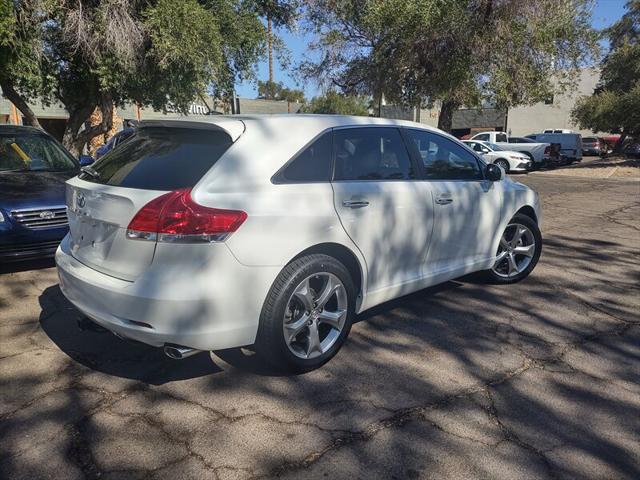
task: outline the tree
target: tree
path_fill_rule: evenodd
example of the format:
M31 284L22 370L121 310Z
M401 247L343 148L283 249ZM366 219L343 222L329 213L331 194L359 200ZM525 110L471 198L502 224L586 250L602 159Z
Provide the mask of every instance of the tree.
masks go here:
M640 136L640 0L634 0L627 3L627 11L623 17L605 32L609 36L611 50L602 61L600 81L593 95L579 99L572 111L572 120L582 128L589 129L595 132L604 131L622 134L613 151L620 152L627 136Z
M354 0L338 2L334 0L313 0L307 10L308 27L319 37L311 48L319 53L319 60L308 60L300 66L304 76L319 79L321 84L336 86L346 93L371 94L380 104L382 97L409 107L440 102L439 128L450 130L453 111L461 105L478 106L487 101L501 107L538 102L552 94L564 91L575 83L578 69L597 53L597 37L590 25L590 0L559 1L555 0L398 0Z
M328 91L326 94L314 97L309 104L303 107L302 111L306 113L323 114L355 115L362 116L368 116L368 109L366 100L360 97L344 95L335 91Z
M290 89L286 87L280 82L268 82L258 81L258 98L265 99L302 103L306 102L305 101L304 91L297 89Z
M186 114L192 100L207 91L221 98L230 94L237 78L253 77L255 63L264 51L264 27L258 19L255 2L220 0L153 0L146 2L131 0L34 0L22 2L0 0L0 57L3 66L0 70L0 84L4 94L20 109L28 123L37 124L37 120L26 103L40 98L46 105L59 100L70 114L62 142L72 153L79 154L90 139L109 130L111 126L113 108L131 102L165 111L170 108ZM100 111L102 120L98 125L86 126L96 108Z
M268 55L268 82L274 83L273 66L273 57L274 43L279 44L278 39L274 38L273 27L292 27L295 21L298 17L299 2L296 0L256 0L256 11L262 17L266 18L267 24L266 34ZM282 48L281 44L276 46Z

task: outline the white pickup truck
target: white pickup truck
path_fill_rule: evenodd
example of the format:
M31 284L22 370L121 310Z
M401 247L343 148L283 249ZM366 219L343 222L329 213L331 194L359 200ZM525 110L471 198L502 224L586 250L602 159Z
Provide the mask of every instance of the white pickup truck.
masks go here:
M550 161L551 148L549 143L540 143L524 137L509 137L505 132L490 131L485 132L481 132L473 136L470 140L484 141L496 144L506 149L519 152L529 157L533 162L533 168L536 169L544 165Z

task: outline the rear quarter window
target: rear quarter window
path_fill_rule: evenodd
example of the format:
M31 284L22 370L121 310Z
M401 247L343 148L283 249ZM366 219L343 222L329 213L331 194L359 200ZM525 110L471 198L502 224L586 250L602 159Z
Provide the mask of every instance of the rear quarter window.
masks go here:
M304 183L329 182L331 177L332 157L332 132L330 131L323 134L315 140L298 154L279 172L273 177L273 182L277 184L290 183Z
M153 190L172 190L193 187L233 143L229 135L222 131L205 129L200 130L177 128L142 128L136 132L134 136L122 143L95 163L91 168L96 172L95 176L85 173L81 174L80 179L96 183L131 188Z

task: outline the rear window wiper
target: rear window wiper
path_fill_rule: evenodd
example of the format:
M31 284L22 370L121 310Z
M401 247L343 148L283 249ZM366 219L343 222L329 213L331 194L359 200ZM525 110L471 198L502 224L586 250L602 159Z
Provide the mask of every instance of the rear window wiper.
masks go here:
M85 166L80 168L81 172L85 173L94 178L99 178L99 173L94 169L89 166Z

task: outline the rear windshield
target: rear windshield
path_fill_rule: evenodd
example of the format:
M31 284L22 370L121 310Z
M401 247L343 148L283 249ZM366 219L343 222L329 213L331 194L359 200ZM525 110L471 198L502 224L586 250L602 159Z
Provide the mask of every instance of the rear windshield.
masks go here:
M222 131L175 128L144 128L139 130L128 141L121 144L83 172L79 178L90 182L130 188L154 190L172 190L193 187L216 162L232 143L230 136Z
M598 141L598 139L593 137L584 137L582 140L587 143L593 143Z

